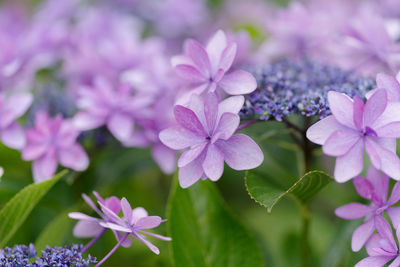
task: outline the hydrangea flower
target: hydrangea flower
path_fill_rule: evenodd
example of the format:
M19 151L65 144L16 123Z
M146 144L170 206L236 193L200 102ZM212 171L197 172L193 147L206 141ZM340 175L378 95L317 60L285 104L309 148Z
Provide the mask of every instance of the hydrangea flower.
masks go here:
M201 178L208 178L213 181L218 180L222 175L224 167L224 161L232 168L236 170L242 170L255 168L261 164L263 160L263 153L257 144L250 138L243 134L234 134L238 127L240 122L239 116L237 115L244 102L243 96L236 96L227 98L221 102L215 93L208 93L204 100L197 95L193 95L188 107L177 105L174 109L175 118L178 124L174 126L161 131L159 136L161 141L167 146L173 149L178 150L189 148L181 156L178 161L180 185L184 188L191 186Z
M94 237L94 239L84 248L84 252L105 233L106 228L100 225L101 222L113 222L112 218L109 217L100 210L99 210L95 204L86 194L82 194L82 196L85 201L101 218L101 219L89 216L85 214L78 212L72 212L67 215L71 218L79 220L75 226L73 232L74 236L81 238L85 238ZM110 210L117 214L120 212L121 208L120 200L114 196L104 199L95 191L93 192L98 202L101 203ZM131 244L131 240L128 239L120 245L128 248ZM117 240L120 240L121 236L117 231L113 231L114 235L116 236Z
M342 70L336 67L331 66L318 63L307 59L295 61L285 59L264 67L256 68L251 71L257 80L257 89L252 93L246 96L245 104L241 112L242 117L248 119L255 117L262 120L276 120L280 121L286 116L290 114L297 114L308 117L315 116L323 118L331 114L327 98L328 91L335 91L344 93L353 98L354 96L363 97L370 90L375 88L375 80L360 77L351 72Z
M333 115L327 117L313 125L307 131L307 138L313 142L322 145L323 152L328 155L337 157L334 175L337 182L344 182L358 175L363 170L363 160L364 148L368 155L373 166L382 171L394 179L400 180L400 160L396 154L396 138L400 137L400 103L394 102L388 103L386 90L378 90L369 98L365 104L358 96L353 99L344 94L332 91L328 92L328 98L330 109Z
M387 266L392 267L396 267L400 265L400 253L396 242L393 236L392 228L388 222L384 218L380 217L376 220L376 226L378 233L372 236L368 241L366 245L366 249L369 256L356 264L355 267L380 267L385 266L388 262L393 261ZM397 239L400 240L400 227L395 225Z
M377 88L368 92L366 95L367 99L368 98L377 90L382 89L386 90L388 97L388 101L396 102L400 102L400 72L399 72L396 77L383 73L378 73L376 77L376 82Z
M187 92L181 95L178 101L181 103L189 100L191 94L201 94L206 91L213 92L219 87L230 95L237 95L248 94L255 90L257 85L254 77L248 72L241 70L236 70L230 73L227 73L230 69L235 58L237 47L236 43L228 42L226 35L223 31L219 30L211 38L205 48L195 40L186 40L184 47L184 54L172 58L172 64L176 72L179 76L190 84Z
M38 112L35 118L35 126L26 131L27 138L27 142L22 151L22 158L27 161L33 161L33 174L35 182L38 182L49 179L55 174L58 163L65 167L78 171L83 171L88 167L89 163L88 156L80 144L76 140L80 132L74 127L71 120L64 120L60 114L52 119L44 112Z
M372 166L368 168L366 177L357 177L352 180L359 195L372 202L370 206L358 203L350 203L336 209L335 214L339 217L352 220L365 217L365 222L354 231L352 239L352 247L353 251L359 251L374 232L376 223L379 218L382 218L383 213L386 211L394 225L400 225L400 207L390 207L397 203L400 199L400 182L396 183L392 191L391 195L388 200L389 178L387 175L382 176L378 170Z
M121 206L124 217L120 218L116 213L108 208L103 204L99 203L103 212L114 222L101 222L100 225L107 228L117 231L125 233L124 237L119 242L123 242L130 236L131 236L144 244L151 249L154 253L159 254L159 249L146 239L146 238L143 234L157 238L166 241L170 241L171 238L144 231L144 229L151 229L159 226L162 222L166 222L158 216L148 216L147 212L144 208L140 207L132 209L129 203L125 198L121 198Z
M57 266L74 266L89 267L96 263L96 258L90 256L89 254L87 258L83 257L81 252L83 245L76 245L61 247L56 247L52 248L48 246L41 253L37 253L33 243L28 246L22 245L16 245L11 248L7 247L3 249L0 249L0 266L19 266L34 267Z
M81 88L78 93L77 105L80 110L74 117L74 124L78 129L83 131L97 128L101 126L106 125L110 132L121 142L133 142L132 137L134 134L134 126L135 118L145 116L147 112L146 107L152 102L152 98L147 96L135 96L132 87L126 84L121 84L115 87L106 78L97 78L94 82L94 86L91 87L87 86Z
M24 146L26 141L25 132L21 125L15 121L20 117L27 111L31 104L33 99L32 95L28 93L17 93L7 96L3 92L0 96L0 131L2 142L6 145L12 148L18 149L22 149Z

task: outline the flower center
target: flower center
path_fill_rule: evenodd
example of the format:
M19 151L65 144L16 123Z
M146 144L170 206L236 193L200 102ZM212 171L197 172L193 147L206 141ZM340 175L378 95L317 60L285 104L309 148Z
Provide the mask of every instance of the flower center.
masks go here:
M373 129L368 126L364 129L363 135L366 136L376 137L377 135L377 134Z

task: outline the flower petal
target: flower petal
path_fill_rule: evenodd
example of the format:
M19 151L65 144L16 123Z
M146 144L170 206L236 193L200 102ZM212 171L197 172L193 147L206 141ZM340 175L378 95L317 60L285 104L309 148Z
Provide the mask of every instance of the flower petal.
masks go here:
M392 224L397 230L400 225L400 207L391 207L386 210L386 211L390 218L392 222Z
M214 93L209 93L205 95L204 106L204 112L208 130L208 134L211 134L215 127L217 122L218 110L219 99L217 95Z
M263 162L264 158L263 154L260 148L251 138L246 135L242 134L236 134L229 139L225 141L220 139L215 143L222 152L224 154L224 158L226 162L232 169L237 170L241 170L252 169L257 167Z
M28 93L18 93L13 95L12 95L5 100L4 106L1 113L1 120L0 124L2 129L3 128L8 126L15 120L20 117L27 111L33 100L32 94Z
M324 153L330 156L341 156L345 154L353 147L355 143L361 139L361 137L359 133L355 131L350 130L348 131L342 130L338 130L333 133L329 137L324 144L322 148Z
M373 184L367 179L363 177L357 177L353 179L353 183L355 187L356 190L360 196L366 199L371 200L373 195L374 189Z
M229 113L238 114L242 107L243 107L244 101L245 100L243 96L233 96L229 97L220 102L218 108L218 118L217 120L218 122L223 113Z
M171 127L164 130L159 133L159 137L162 143L168 147L172 149L178 150L183 149L190 146L202 143L205 141L205 138L194 133L181 126L177 126Z
M351 220L361 218L365 216L374 210L371 206L364 205L359 203L351 203L340 207L335 210L335 215L341 218Z
M64 166L72 169L78 171L82 171L88 168L89 164L89 159L86 153L80 145L76 144L75 144L67 148L63 148L58 151L59 155L60 164Z
M87 238L94 237L98 235L102 232L104 228L97 222L88 221L84 220L80 220L75 226L73 230L73 234L75 237L82 238Z
M400 136L400 121L398 122L393 122L385 125L377 129L375 129L375 131L379 137L390 138L399 138Z
M391 195L389 199L387 204L390 206L396 204L399 200L400 202L400 182L397 182L393 188L391 194Z
M58 163L56 157L53 153L48 153L38 159L35 160L32 165L34 181L36 182L40 182L46 180L47 180L53 177L56 171Z
M134 235L135 238L142 242L148 247L156 254L158 255L160 253L158 248L155 246L144 237L137 233L138 234Z
M400 180L400 160L394 152L390 151L387 149L378 144L370 138L366 138L366 144L374 149L380 160L381 164L380 169L389 176L393 178L393 179Z
M204 143L191 147L190 149L184 152L181 156L178 161L178 167L181 168L189 164L199 156L200 156L203 151L209 143L208 142L204 142Z
M134 129L134 121L132 117L130 115L121 113L115 113L108 119L107 123L107 127L112 134L121 142L128 141L132 134Z
M117 224L110 222L100 222L100 225L103 227L118 231L128 233L132 232L132 230L127 227Z
M373 234L370 238L365 245L366 250L369 256L380 256L379 249L380 249L380 245L379 241L382 239L379 234Z
M329 91L328 94L328 100L330 108L331 111L336 120L341 124L350 128L355 129L356 129L353 118L353 102L351 98L346 95L345 94L333 91Z
M356 252L360 250L371 236L375 229L374 219L370 219L370 220L358 227L353 233L352 238L352 242L351 246L353 251Z
M380 89L385 89L387 93L388 99L390 101L391 101L395 102L400 101L400 84L394 76L388 75L384 73L378 73L376 79L377 87Z
M189 82L194 83L204 83L208 82L207 79L199 70L192 66L184 64L176 65L174 69L178 76L183 79Z
M153 158L164 173L169 174L173 173L176 169L176 161L177 155L175 151L169 148L160 142L157 142L153 147L151 152Z
M206 176L211 180L213 181L217 181L222 175L224 168L224 154L220 151L216 145L212 144L211 143L208 147L207 153L204 161L202 165L204 171Z
M336 163L334 173L335 180L340 183L345 182L352 178L356 176L362 171L363 167L363 140L359 140L345 155L341 156L336 159Z
M306 135L309 140L317 144L322 145L323 145L332 133L338 130L350 130L350 128L348 128L342 125L337 121L333 115L331 115L321 120L314 124L309 128L308 129Z
M179 179L179 183L182 188L186 188L192 185L196 182L202 177L204 173L202 165L203 162L206 154L204 151L203 153L194 160L189 164L181 168L179 168L179 174L178 172Z
M215 142L214 137L216 137L219 139L227 140L228 139L233 135L238 127L240 122L240 118L239 115L231 113L223 113L221 117L213 135L213 137L211 141L212 143Z
M103 125L105 124L105 117L103 116L99 116L99 115L84 111L83 111L76 114L73 119L74 126L78 129L84 131L93 129L98 128Z
M387 105L387 94L385 90L378 90L368 99L365 105L364 110L364 115L363 117L365 126L373 126L375 122L382 114L385 110Z
M394 258L390 256L371 256L373 257L369 257L365 258L357 263L355 266L356 267L381 267L383 266L392 259Z
M400 117L400 102L389 102L386 107L386 108L382 114L375 121L373 125L371 125L371 128L376 129L378 129L384 126L393 122L398 122Z
M224 72L228 71L232 65L233 62L236 56L237 51L237 47L236 43L231 43L225 48L222 54L220 63L218 68L224 70Z
M228 74L226 74L218 84L225 92L231 95L241 95L248 94L252 92L257 88L257 84L256 80L253 75L248 72L240 70L236 70Z
M8 127L4 128L1 132L1 138L3 143L8 147L20 150L20 149L24 148L26 141L26 136L24 130L20 124L16 123L11 123Z
M208 136L204 129L204 127L196 115L192 110L187 108L180 105L178 105L174 107L174 113L176 121L183 127L195 134L202 137L206 137Z
M362 99L356 96L354 99L353 111L353 115L354 125L355 125L357 130L362 131L363 127L363 122L364 104L362 100Z
M218 30L210 39L207 44L206 49L207 53L209 57L213 74L214 74L218 71L223 51L226 49L227 45L227 39L225 34L222 30Z
M207 53L201 44L194 40L190 39L185 42L185 52L191 59L196 66L199 71L204 75L202 76L209 77L210 75L211 67L209 58Z
M397 251L397 245L395 241L393 236L393 232L391 227L389 223L381 216L375 216L375 226L380 236L389 242L388 245L389 245L391 250L387 252L396 251Z
M142 207L138 207L134 209L133 208L132 215L132 223L135 224L136 224L136 222L140 219L144 217L147 217L148 215L147 211Z
M162 220L159 216L148 216L146 217L141 218L134 224L135 229L151 229L157 227L161 224Z
M121 208L125 219L130 225L132 222L132 209L129 203L125 197L124 196L121 200L120 205L121 203Z

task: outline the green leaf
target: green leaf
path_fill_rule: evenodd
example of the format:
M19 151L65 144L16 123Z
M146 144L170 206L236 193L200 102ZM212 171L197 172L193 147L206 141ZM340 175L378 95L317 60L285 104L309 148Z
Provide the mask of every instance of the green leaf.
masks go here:
M173 240L171 244L173 257L175 266L194 266L198 267L207 266L217 267L222 266L238 267L247 266L264 266L260 249L254 237L236 218L226 206L218 192L214 184L209 181L201 181L187 189L182 189L177 182L173 183L169 203L169 210L168 221L169 233Z
M19 192L10 200L6 204L0 211L0 247L4 247L10 239L16 232L26 219L36 205L40 200L60 178L68 172L64 170L51 179L40 183L31 184L27 186Z
M247 171L245 180L247 191L252 198L261 205L266 207L270 214L272 209L279 201L279 200L288 195L291 195L298 199L300 202L305 203L309 202L316 194L330 182L333 178L321 171L312 171L306 174L297 181L288 189L284 189L260 173L253 171Z
M37 238L35 243L35 247L38 252L46 248L47 245L52 247L57 246L63 245L63 243L68 235L72 233L71 229L74 222L68 217L68 213L73 211L76 209L70 209L63 212L50 222Z

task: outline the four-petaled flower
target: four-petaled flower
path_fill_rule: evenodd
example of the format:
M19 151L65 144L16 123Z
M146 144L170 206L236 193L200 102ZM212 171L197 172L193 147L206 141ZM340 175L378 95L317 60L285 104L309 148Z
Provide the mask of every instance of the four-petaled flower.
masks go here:
M372 236L368 241L366 245L366 249L369 256L356 264L355 267L381 267L390 261L393 260L389 266L390 267L396 267L400 266L400 255L398 247L393 235L392 229L389 223L383 218L379 217L375 222L378 233ZM400 240L400 228L396 227L396 233L397 239Z
M336 209L335 214L339 217L352 220L365 217L365 222L354 231L352 239L352 247L353 251L359 251L364 245L373 233L375 229L376 220L382 218L382 214L386 211L391 219L394 225L400 225L400 207L390 207L400 201L400 182L396 183L392 191L390 198L388 200L389 178L387 175L382 176L378 170L372 166L370 166L367 172L366 178L362 177L357 177L353 179L354 186L360 196L372 202L370 206L358 203L350 203Z
M38 182L49 179L55 174L58 163L66 167L79 171L85 170L89 164L88 156L81 146L76 140L80 132L74 127L72 121L63 119L62 115L57 115L53 120L45 112L38 112L35 118L35 127L27 130L26 132L27 138L27 142L22 152L22 156L24 160L29 161L33 160L33 174L35 182Z
M130 236L142 242L154 252L154 253L159 254L159 249L146 239L146 238L143 234L147 235L166 241L170 241L171 238L159 235L142 230L145 229L150 229L158 227L161 223L165 221L158 216L148 216L147 212L144 208L140 207L132 209L129 203L126 198L122 198L121 202L121 206L124 217L120 218L116 213L103 204L99 202L103 212L114 222L101 222L100 225L107 228L117 231L126 233L119 242L124 242Z
M241 70L236 70L230 73L226 74L231 67L236 55L237 49L237 43L229 42L224 32L219 29L209 41L205 48L195 40L187 40L184 45L184 54L172 58L172 65L174 66L176 73L190 84L183 94L178 99L178 103L186 103L192 94L201 94L206 91L210 92L214 92L218 87L222 88L225 92L231 95L240 95L250 93L256 89L257 85L255 78L248 72Z
M334 174L335 178L338 182L344 182L358 175L363 170L363 160L364 148L370 159L373 166L385 173L396 180L400 180L400 160L396 154L396 138L400 137L400 103L396 102L388 102L386 90L377 90L365 103L357 96L353 100L344 94L332 91L328 92L328 100L331 111L333 115L327 117L313 125L308 129L307 134L308 139L315 143L322 145L323 152L328 155L337 157Z
M180 185L184 188L189 187L201 178L208 178L214 181L218 180L222 175L224 168L224 161L233 169L238 170L242 170L255 168L261 164L263 160L263 153L257 144L245 134L234 134L239 125L240 119L238 113L243 105L244 100L243 96L235 96L227 98L221 102L215 93L208 93L204 100L197 95L193 95L188 107L177 105L174 109L175 118L178 125L166 129L160 132L160 140L167 146L173 149L178 150L190 148L184 152L178 161Z

